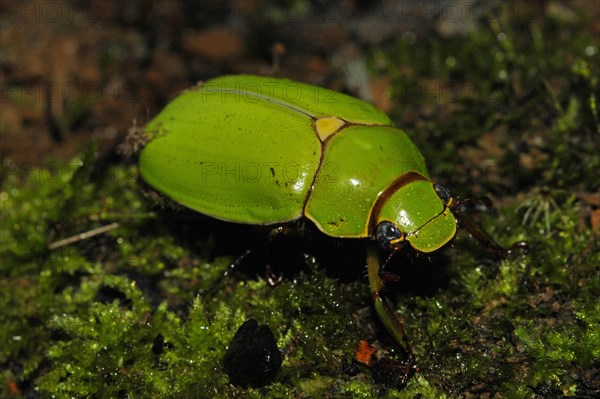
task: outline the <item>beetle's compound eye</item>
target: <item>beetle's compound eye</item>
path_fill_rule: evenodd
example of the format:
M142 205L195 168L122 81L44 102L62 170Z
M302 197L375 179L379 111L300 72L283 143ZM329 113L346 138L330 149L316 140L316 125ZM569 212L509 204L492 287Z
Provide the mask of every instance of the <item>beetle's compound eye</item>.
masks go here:
M450 191L446 188L440 185L436 184L434 184L434 189L437 194L444 203L445 205L449 205L449 203L452 199L452 195Z
M376 231L375 238L380 246L384 249L388 250L392 250L396 245L404 240L404 235L392 222L384 221L379 223Z

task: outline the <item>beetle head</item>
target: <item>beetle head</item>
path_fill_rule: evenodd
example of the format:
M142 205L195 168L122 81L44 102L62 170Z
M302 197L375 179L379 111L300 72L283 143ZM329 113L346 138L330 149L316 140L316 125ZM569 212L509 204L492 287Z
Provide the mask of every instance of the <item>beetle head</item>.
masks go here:
M456 221L450 207L453 201L450 192L446 189L428 180L424 179L411 181L406 184L399 186L397 190L387 195L381 200L385 201L375 216L377 225L374 237L382 248L393 251L399 249L407 243L416 250L422 252L432 252L440 248L450 241L456 233Z

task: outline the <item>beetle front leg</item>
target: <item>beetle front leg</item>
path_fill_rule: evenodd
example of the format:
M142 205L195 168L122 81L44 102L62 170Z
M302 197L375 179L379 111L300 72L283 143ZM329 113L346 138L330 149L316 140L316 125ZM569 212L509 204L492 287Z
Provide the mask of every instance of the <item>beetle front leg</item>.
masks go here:
M406 360L406 371L404 379L407 380L414 366L414 356L401 320L396 315L385 298L383 291L384 287L384 282L380 275L380 266L377 246L373 243L367 243L367 263L370 291L373 298L376 311L380 319L388 331L394 338L400 346Z

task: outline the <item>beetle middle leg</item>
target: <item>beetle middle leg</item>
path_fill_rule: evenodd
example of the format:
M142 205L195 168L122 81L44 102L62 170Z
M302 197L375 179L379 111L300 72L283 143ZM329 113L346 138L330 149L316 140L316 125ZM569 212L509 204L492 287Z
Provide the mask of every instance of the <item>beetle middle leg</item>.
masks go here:
M199 294L204 297L214 294L223 283L232 274L244 263L249 263L249 265L255 267L254 263L258 258L264 266L265 263L267 267L261 266L265 272L265 279L270 285L274 286L280 283L283 278L283 274L278 273L280 258L282 252L289 258L290 246L283 242L289 240L297 244L301 237L300 228L293 223L288 224L275 227L269 230L262 228L256 230L254 236L260 238L259 242L249 242L248 246L253 249L246 249L226 267L222 273L216 278L206 290ZM287 261L285 270L291 270ZM254 261L246 261L252 255ZM304 256L298 256L298 259L304 259ZM305 263L299 261L298 264Z
M243 253L231 262L227 267L216 280L211 283L210 287L200 294L203 298L214 294L221 285L240 265L243 261L252 251L248 249Z

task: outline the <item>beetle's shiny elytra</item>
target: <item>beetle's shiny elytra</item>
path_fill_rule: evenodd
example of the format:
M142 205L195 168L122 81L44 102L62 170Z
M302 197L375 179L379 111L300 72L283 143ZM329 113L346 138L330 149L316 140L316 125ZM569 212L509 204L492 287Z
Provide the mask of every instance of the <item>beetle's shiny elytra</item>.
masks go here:
M430 180L422 155L404 132L393 125L389 117L366 102L326 89L286 80L244 75L217 78L186 91L173 100L145 129L151 139L140 155L140 173L147 183L183 205L215 218L233 222L255 224L277 224L307 217L323 232L334 237L359 238L374 237L380 223L391 223L402 237L391 244L399 245L405 240L418 251L427 252L435 251L452 239L456 232L456 222L444 197Z

